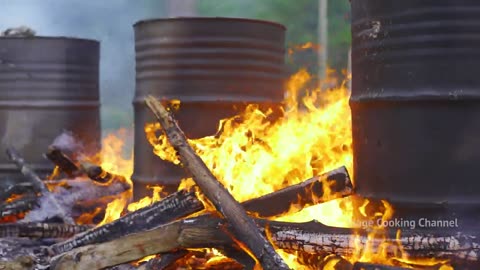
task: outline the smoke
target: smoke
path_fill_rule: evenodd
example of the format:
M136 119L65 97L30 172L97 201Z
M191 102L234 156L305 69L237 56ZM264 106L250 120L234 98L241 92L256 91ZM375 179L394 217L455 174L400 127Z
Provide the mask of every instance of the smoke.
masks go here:
M76 138L75 137L73 133L68 131L65 131L56 137L51 145L52 146L61 150L64 152L73 153L78 153L83 152L84 147L82 143Z
M104 207L108 204L107 203L118 197L124 192L128 191L132 187L123 179L116 179L107 185L97 183L85 177L76 177L78 178L67 180L68 187L58 186L53 190L53 195L55 199L65 212L75 218L79 216L83 213L81 206L96 205ZM62 219L61 214L58 210L46 196L41 196L38 201L38 207L28 212L22 220L21 222L44 222L49 220ZM76 209L80 206L80 210Z
M135 62L133 24L139 20L164 16L164 1L155 0L137 1L122 0L108 1L60 0L0 0L0 30L23 25L33 28L38 36L64 36L99 40L101 44L100 82L102 110L102 129L107 130L118 129L122 127L128 127L132 126L133 112L131 103L134 94L135 78Z

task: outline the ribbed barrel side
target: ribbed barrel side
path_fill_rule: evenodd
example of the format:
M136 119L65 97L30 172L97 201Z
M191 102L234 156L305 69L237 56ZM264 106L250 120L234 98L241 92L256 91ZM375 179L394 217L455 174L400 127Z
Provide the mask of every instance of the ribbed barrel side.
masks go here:
M409 0L352 0L352 92L351 101L353 129L355 180L358 193L365 196L408 204L436 204L459 205L480 203L480 185L477 179L477 167L480 161L480 77L477 70L480 62L480 2L473 0L427 0L423 1Z
M270 103L278 104L283 100L285 75L284 58L285 28L279 24L263 21L227 18L179 18L175 19L162 19L138 22L135 26L136 72L136 93L134 101L135 115L135 158L134 181L145 183L178 183L180 173L178 169L163 162L152 154L152 146L146 141L144 129L145 124L154 121L151 112L144 105L144 97L150 94L163 99L177 99L181 101L180 110L176 115L182 128L191 139L214 134L220 119L234 115L234 107L238 108L247 103L265 104Z
M99 43L95 41L71 38L35 37L33 38L0 38L0 134L1 140L0 153L5 153L5 146L11 145L17 148L25 159L42 175L48 174L52 168L51 163L42 156L56 137L64 131L70 131L84 142L89 150L94 151L98 149L100 138L99 96ZM18 171L8 160L5 154L0 154L0 175L5 179L19 177Z

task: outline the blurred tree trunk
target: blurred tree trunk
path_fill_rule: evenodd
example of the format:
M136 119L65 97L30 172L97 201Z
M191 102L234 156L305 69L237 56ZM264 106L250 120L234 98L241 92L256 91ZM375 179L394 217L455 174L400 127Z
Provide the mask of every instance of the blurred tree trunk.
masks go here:
M168 17L193 17L197 15L196 2L196 0L166 0L167 14Z

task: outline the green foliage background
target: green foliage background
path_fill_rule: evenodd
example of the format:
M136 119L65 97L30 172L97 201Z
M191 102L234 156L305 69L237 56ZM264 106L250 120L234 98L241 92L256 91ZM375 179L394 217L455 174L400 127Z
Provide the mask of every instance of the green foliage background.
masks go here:
M243 17L274 21L283 24L287 27L287 47L291 48L297 45L304 44L308 42L318 43L318 0L226 0L222 1L214 0L198 0L198 11L200 16ZM350 33L350 4L348 0L330 0L328 3L328 34L329 66L338 71L346 68L348 61L347 55L351 40ZM292 70L302 66L306 67L313 72L317 69L317 54L313 51L309 51L295 57L295 64L290 62L290 66Z

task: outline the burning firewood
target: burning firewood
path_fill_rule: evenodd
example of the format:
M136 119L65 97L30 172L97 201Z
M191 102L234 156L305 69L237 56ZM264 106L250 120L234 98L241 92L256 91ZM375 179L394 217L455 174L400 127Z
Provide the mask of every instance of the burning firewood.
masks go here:
M137 210L124 216L119 219L91 230L84 235L79 235L74 239L68 240L64 243L60 243L54 246L55 253L62 253L81 246L96 243L112 240L118 237L157 227L181 217L191 214L204 209L202 203L193 192L189 192L182 190L168 196L162 200L151 205ZM274 217L286 212L289 209L286 204L290 204L297 203L300 199L300 204L312 202L317 203L329 200L352 192L350 180L346 169L342 167L313 178L308 180L303 183L279 190L264 196L244 202L243 204L246 210L257 216L266 217ZM333 193L333 191L339 194L337 196L333 194L327 198L318 197L324 193L323 186L328 185ZM272 202L276 203L284 200L279 207L272 207ZM83 191L79 190L73 194L78 194ZM87 192L87 194L97 194L94 192ZM73 184L76 180L67 182Z
M203 209L203 204L197 198L194 192L180 191L170 195L162 200L151 205L130 213L114 221L92 229L69 240L53 245L50 249L53 254L59 254L81 246L112 240L125 235L153 228L182 217L187 216Z
M368 232L345 228L329 227L317 222L297 223L279 222L257 219L256 224L264 233L268 231L269 238L277 247L286 251L334 254L340 256L351 256L359 247L364 248L368 246L379 247L382 243L389 242L391 247L386 252L391 255L396 254L401 243L403 250L403 254L412 259L431 258L450 260L453 265L474 266L470 269L478 269L480 252L480 241L479 236L441 230L437 231L407 231L397 238L397 231L387 231L386 239L374 238L368 238ZM52 269L97 269L140 259L146 256L187 248L197 248L231 246L235 243L223 228L231 225L220 219L209 216L203 216L197 218L181 220L160 227L155 229L126 236L109 242L81 247L58 256L52 259Z
M59 148L54 146L50 146L45 156L51 161L63 172L70 178L73 178L81 173L79 167L66 155Z
M91 228L91 226L83 225L55 224L57 223L17 223L13 224L0 224L0 237L4 238L7 237L17 237L40 238L68 238L74 236L74 235L87 230Z
M153 96L150 96L145 99L147 105L153 112L164 130L169 141L178 153L183 164L192 175L194 180L204 194L213 204L219 213L221 213L231 224L234 235L240 241L245 244L254 257L255 256L262 267L267 270L272 269L280 270L289 268L283 260L275 251L272 245L260 232L253 219L248 216L244 209L215 177L189 144L183 132L177 124L172 114L166 110L160 102Z
M298 210L302 209L306 207L353 194L353 186L346 168L342 167L309 179L299 184L290 186L275 192L241 203L247 211L257 213L257 217L274 217L287 212L292 208L292 205L296 205Z
M27 212L28 211L35 208L38 204L38 200L37 196L34 194L32 195L25 195L19 198L14 200L11 202L7 202L0 204L0 217L12 216Z
M28 180L31 182L35 191L42 194L42 196L46 198L51 204L51 205L59 215L66 223L71 224L75 224L74 220L66 212L60 205L56 199L53 195L47 188L38 175L26 164L24 159L20 155L12 146L7 149L7 154L10 159L19 169L26 178Z
M82 170L86 173L89 178L97 182L102 183L106 183L112 181L120 179L126 179L122 176L113 174L104 170L101 166L95 164L88 161L80 161L80 165Z
M8 187L0 193L0 201L5 201L10 198L14 195L19 195L27 193L34 193L34 189L32 184L28 182L23 182L25 183L17 183Z

